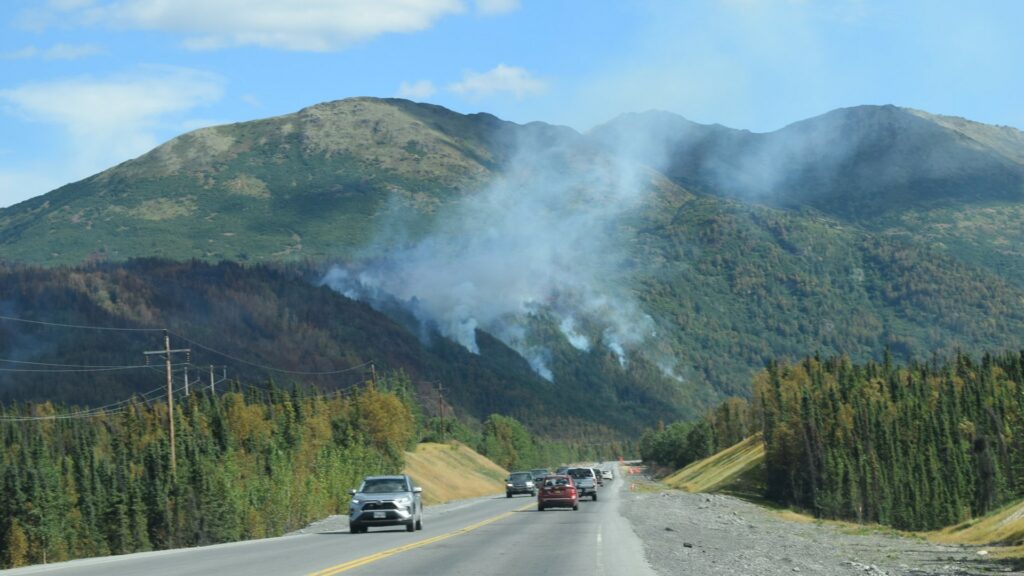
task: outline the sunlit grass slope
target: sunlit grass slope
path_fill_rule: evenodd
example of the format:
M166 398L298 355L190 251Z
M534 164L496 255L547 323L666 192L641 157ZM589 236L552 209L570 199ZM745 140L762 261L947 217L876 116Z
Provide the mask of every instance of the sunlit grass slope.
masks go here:
M450 444L428 443L419 444L415 451L405 453L406 466L404 472L410 475L418 485L423 488L423 499L426 504L432 504L499 493L504 492L504 480L507 476L508 472L490 460L458 442Z
M992 555L998 557L1024 557L1024 501L1018 501L984 517L973 519L966 522L927 534L929 539L942 543L999 546L999 548L991 551Z
M669 486L691 492L730 492L739 495L747 495L753 487L761 483L761 470L764 460L764 446L759 433L707 458L694 462L663 480ZM756 493L749 495L757 497Z

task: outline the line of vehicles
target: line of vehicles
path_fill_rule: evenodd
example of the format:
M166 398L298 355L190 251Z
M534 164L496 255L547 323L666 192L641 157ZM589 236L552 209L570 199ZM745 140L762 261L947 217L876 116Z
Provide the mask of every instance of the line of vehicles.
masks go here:
M537 497L539 511L557 507L567 507L577 511L580 498L590 497L592 501L598 501L598 487L603 485L605 480L611 481L614 477L612 470L595 467L574 467L564 466L557 469L553 475L548 469L534 469L529 471L513 472L506 481L506 497L511 498L519 493Z
M362 482L359 488L350 490L351 500L349 504L349 529L352 534L365 533L371 527L404 526L409 533L423 529L422 488L414 485L413 480L407 475L391 475L387 476L367 476ZM598 487L614 478L612 470L595 467L576 467L562 466L552 474L546 467L511 473L506 480L506 497L511 498L516 495L527 494L537 498L538 510L543 511L549 508L566 507L577 511L579 500L588 496L594 501L598 500Z

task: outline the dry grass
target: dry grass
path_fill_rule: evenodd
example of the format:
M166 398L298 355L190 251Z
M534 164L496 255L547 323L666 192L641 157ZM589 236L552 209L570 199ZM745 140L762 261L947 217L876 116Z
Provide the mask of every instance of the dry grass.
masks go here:
M508 476L508 472L488 459L462 444L457 442L450 444L426 443L419 444L414 452L405 453L406 466L404 472L410 475L418 485L423 487L423 499L426 504L434 504L453 500L476 497L500 493L504 491L504 479Z
M970 520L961 524L925 534L927 538L937 542L951 544L966 544L996 547L989 551L993 557L1018 558L1024 557L1024 501L1018 501L984 517Z
M702 492L725 491L732 485L742 481L749 475L759 470L764 462L764 446L759 434L750 437L737 444L707 458L693 463L666 478L663 482L671 487L693 492Z

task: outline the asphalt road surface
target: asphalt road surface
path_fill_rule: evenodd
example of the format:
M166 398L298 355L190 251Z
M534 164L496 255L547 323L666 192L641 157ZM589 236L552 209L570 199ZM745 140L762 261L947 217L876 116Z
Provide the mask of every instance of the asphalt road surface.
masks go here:
M599 501L582 500L578 511L559 509L537 512L535 499L527 496L506 499L503 495L425 509L424 530L408 534L403 527L370 529L369 534L351 534L345 531L311 533L229 544L81 560L5 571L9 575L98 576L136 576L205 575L224 576L277 575L432 575L445 576L577 574L592 576L653 576L643 557L642 545L627 521L619 514L621 478L599 490Z

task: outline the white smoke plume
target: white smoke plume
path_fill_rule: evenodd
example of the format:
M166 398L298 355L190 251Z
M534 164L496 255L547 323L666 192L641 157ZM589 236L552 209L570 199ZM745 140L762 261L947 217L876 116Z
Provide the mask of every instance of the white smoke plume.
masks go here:
M476 329L486 330L520 353L540 376L552 381L550 352L531 341L526 327L530 318L542 314L553 319L569 343L578 350L588 351L598 340L626 366L629 351L653 333L654 322L634 302L623 271L625 249L618 239L622 216L639 207L646 194L653 193L649 173L589 149L565 143L564 133L553 145L550 137L520 142L517 154L493 184L437 217L434 233L407 248L390 251L385 258L357 269L334 268L322 282L347 295L372 302L388 296L404 303L417 318L477 354ZM580 330L580 319L591 329L590 337Z
M575 319L571 316L567 316L559 323L559 329L571 345L578 350L585 352L590 351L590 342L586 335L577 332L575 323Z

